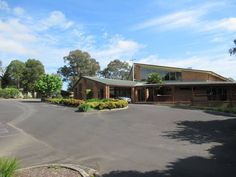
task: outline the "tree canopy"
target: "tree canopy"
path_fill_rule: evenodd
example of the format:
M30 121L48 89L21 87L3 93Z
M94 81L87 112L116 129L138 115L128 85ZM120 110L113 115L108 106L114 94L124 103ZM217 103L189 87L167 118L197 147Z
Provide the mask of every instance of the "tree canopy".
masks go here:
M229 49L230 56L231 55L235 55L236 53L236 47L233 47ZM236 40L235 38L234 43L236 46Z
M69 55L64 57L64 62L66 63L63 67L59 68L58 72L62 77L63 75L63 81L68 81L69 83L69 89L71 89L71 88L74 84L80 77L85 75L90 76L95 76L100 69L100 67L99 62L98 62L93 58L91 57L89 53L79 50L74 50L69 53Z
M25 63L25 68L23 74L23 79L22 83L25 92L30 92L34 93L35 89L35 85L36 81L40 78L40 76L44 74L45 72L43 64L38 60L34 59L28 59Z
M41 75L38 81L36 82L35 87L36 91L37 91L43 95L41 96L50 97L54 95L55 95L61 91L62 85L63 84L60 76L54 74L48 75L50 74L43 74L45 75Z
M161 84L162 82L162 78L159 73L152 73L150 74L149 74L147 79L147 83L152 84Z
M103 69L100 73L103 77L113 79L123 79L121 80L127 79L130 72L131 67L128 62L123 62L117 59L116 59L112 61L111 61L104 70Z
M7 66L5 74L4 74L7 81L9 85L13 85L17 87L18 88L20 88L22 85L23 73L25 69L25 63L18 60L12 60L14 61L10 61L12 62Z

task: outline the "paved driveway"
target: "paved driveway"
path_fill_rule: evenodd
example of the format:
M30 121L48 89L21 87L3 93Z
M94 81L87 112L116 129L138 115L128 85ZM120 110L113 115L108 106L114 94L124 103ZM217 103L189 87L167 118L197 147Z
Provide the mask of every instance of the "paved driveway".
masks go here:
M28 100L29 101L0 100L0 156L10 155L15 156L21 160L24 166L53 162L76 163L92 167L98 170L106 176L165 176L169 174L172 176L211 176L215 176L225 174L229 172L235 171L235 160L234 144L230 143L234 137L236 128L235 117L231 117L195 110L176 109L163 106L147 105L130 105L127 110L117 111L85 113L81 113L75 112L76 109L59 106ZM217 169L224 170L219 172Z

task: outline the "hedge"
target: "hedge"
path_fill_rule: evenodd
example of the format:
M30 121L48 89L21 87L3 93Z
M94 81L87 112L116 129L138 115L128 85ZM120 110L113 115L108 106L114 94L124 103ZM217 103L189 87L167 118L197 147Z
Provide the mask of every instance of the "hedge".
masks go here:
M77 107L81 105L81 104L85 102L82 100L76 99L70 98L72 99L57 98L48 98L50 99L46 99L46 103L47 102L54 104L58 104L68 106Z
M20 92L18 89L14 88L9 88L1 89L0 87L0 98L7 98L5 99L10 98L17 98L19 96Z
M104 99L102 100L89 100L79 106L79 111L84 112L88 111L90 109L98 109L96 110L110 109L123 108L128 106L128 102L124 100L108 99Z

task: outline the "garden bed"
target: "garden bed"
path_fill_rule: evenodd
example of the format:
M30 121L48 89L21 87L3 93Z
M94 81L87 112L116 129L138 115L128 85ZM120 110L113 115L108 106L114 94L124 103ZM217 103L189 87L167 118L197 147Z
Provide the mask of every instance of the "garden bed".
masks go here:
M78 111L80 112L84 112L98 110L112 110L125 108L128 106L128 102L124 100L114 99L90 99L85 101L83 100L76 99L70 98L72 99L56 98L51 98L44 100L49 103L61 105L66 106L74 107L78 107Z
M69 98L49 98L44 100L49 103L61 105L65 106L76 107L80 106L81 104L85 102L85 101L77 99Z
M68 168L58 166L49 166L47 167L40 167L34 168L24 169L17 171L15 177L82 177L80 173L78 171Z
M112 110L126 108L128 106L128 102L124 100L114 99L90 99L83 103L78 107L78 111L81 112L85 112L93 110Z

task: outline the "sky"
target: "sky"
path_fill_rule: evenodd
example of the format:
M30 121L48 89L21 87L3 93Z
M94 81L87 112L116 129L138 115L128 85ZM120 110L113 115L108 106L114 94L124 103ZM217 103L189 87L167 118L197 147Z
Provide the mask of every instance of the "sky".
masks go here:
M92 57L98 60L102 69L112 60L119 59L130 62L135 59L135 62L180 67L197 69L210 70L227 77L231 77L236 79L236 56L229 56L228 49L234 46L233 40L236 39L236 0L230 0L124 0L59 0L55 1L51 0L30 1L28 0L0 0L0 59L6 67L12 59L16 59L24 61L30 58L34 58L40 60L44 65L47 73L56 73L57 69L64 65L63 57L68 55L70 51L78 49L89 52Z

